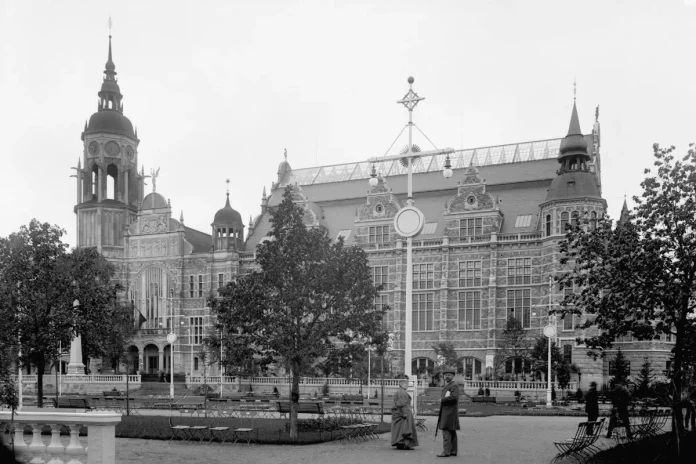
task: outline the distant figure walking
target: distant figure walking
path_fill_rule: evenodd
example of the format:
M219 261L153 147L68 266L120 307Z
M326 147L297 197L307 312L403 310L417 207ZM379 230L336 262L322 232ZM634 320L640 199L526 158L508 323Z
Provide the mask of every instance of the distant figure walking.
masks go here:
M590 387L585 397L585 410L587 414L589 422L594 422L598 419L599 413L598 399L597 384L596 382L590 382ZM593 424L588 424L587 429L587 435L593 435Z
M418 441L411 403L412 398L407 392L409 381L408 379L403 379L399 381L399 389L394 395L394 405L391 412L392 421L391 432L391 445L400 450L413 450L414 446L418 446Z
M632 439L632 435L629 418L628 408L630 401L630 394L623 381L619 380L612 391L612 413L610 419L606 437L610 439L614 428L622 426L625 427L626 433L626 437L630 440Z
M441 457L457 456L458 452L458 447L456 431L460 429L458 409L459 392L457 383L453 381L456 372L454 368L448 367L443 370L445 385L442 389L440 410L438 418L437 429L442 430L443 440L443 452L436 456Z

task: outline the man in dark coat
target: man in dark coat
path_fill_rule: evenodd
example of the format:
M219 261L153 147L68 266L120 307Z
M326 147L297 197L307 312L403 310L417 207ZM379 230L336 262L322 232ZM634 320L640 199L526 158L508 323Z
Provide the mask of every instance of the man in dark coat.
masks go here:
M596 382L591 382L590 387L585 397L585 410L587 414L589 422L594 422L597 420L599 413L598 399L597 384ZM593 432L593 424L588 424L587 429L587 434L592 436Z
M441 404L438 419L437 429L442 430L443 440L443 452L436 456L441 457L457 456L458 448L456 431L460 429L458 410L459 391L457 383L453 381L455 374L455 368L448 367L443 370L445 385L442 390L441 399Z
M618 380L612 392L612 412L609 423L606 437L611 438L613 429L619 426L623 426L626 432L626 436L630 441L632 438L632 432L630 426L628 407L630 402L630 394L625 385L623 380Z

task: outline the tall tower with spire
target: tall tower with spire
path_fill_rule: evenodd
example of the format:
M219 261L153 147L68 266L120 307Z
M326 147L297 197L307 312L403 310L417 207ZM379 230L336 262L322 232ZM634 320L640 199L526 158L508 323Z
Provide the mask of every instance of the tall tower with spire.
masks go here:
M139 205L143 198L144 178L137 170L139 140L131 122L123 113L123 99L118 82L112 51L111 35L109 35L108 57L105 67L102 85L98 93L97 110L89 119L81 136L83 143L83 156L76 169L77 175L77 196L75 210L77 216L78 246L96 246L106 257L119 257L123 255L124 235L125 228L134 219Z
M542 233L544 237L561 236L565 234L566 226L581 223L585 217L589 220L590 227L594 227L606 209L606 201L601 197L599 180L599 170L591 169L592 163L592 158L588 150L588 143L580 128L576 103L574 100L568 132L561 143L558 158L560 166L557 172L557 176L553 179L544 202L540 204L541 213Z

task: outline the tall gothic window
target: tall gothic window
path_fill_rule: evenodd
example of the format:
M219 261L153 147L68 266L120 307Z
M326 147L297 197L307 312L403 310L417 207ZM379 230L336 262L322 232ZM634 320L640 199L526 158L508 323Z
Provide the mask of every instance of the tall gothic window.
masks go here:
M433 317L434 293L418 293L413 294L412 307L413 315L412 319L413 323L413 331L429 331L433 330Z
M569 222L569 213L567 212L562 212L561 215L561 233L564 234L566 233L566 227L568 226Z
M481 291L469 291L467 292L459 292L458 305L459 312L458 323L459 330L472 330L481 328Z
M460 219L460 237L475 236L482 235L482 218L472 218L468 219Z
M369 243L378 243L389 242L390 238L389 232L389 228L388 224L383 226L373 226L369 227Z
M592 230L596 230L597 226L597 213L596 211L592 211L590 214L590 229Z
M552 218L550 214L549 214L547 215L546 216L546 221L545 225L546 227L546 236L551 236Z
M516 289L507 291L507 314L508 318L513 317L519 320L523 328L531 328L531 289Z
M507 285L529 285L531 282L531 258L514 258L508 259L507 274Z
M434 287L434 264L417 264L413 266L413 290L422 289L430 289Z
M571 216L572 218L572 226L575 227L579 226L579 223L580 215L579 211L573 211Z
M469 288L470 287L477 287L481 286L481 261L461 261L459 264L459 287Z

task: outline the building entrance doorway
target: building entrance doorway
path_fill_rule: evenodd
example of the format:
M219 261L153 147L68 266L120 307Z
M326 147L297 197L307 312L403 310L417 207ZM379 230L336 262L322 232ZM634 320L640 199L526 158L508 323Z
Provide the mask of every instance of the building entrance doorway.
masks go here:
M158 360L159 362L158 356L148 356L147 367L147 373L150 374L157 374L159 369Z

